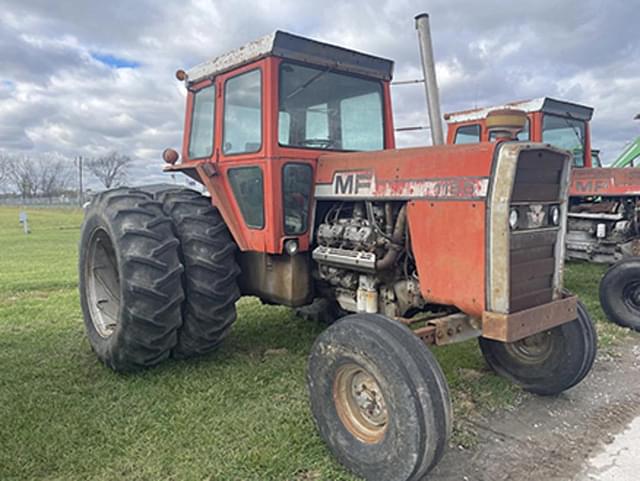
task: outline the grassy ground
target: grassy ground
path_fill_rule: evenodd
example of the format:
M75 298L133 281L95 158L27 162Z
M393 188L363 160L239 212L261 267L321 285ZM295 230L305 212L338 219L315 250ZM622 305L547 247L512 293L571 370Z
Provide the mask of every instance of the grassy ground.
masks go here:
M304 376L308 349L322 327L299 319L287 308L261 306L254 298L241 300L238 321L225 347L215 354L195 361L169 362L153 370L130 376L116 375L97 362L84 336L76 285L77 243L82 214L77 210L28 210L32 234L23 235L15 208L0 208L0 453L0 480L261 480L354 480L333 460L314 430L308 409ZM474 435L465 429L464 419L477 410L492 410L511 405L523 395L518 389L487 371L475 341L436 351L450 384L457 422L453 443L472 444ZM597 300L597 284L603 268L582 264L568 266L567 286L579 293L596 319L602 343L609 344L625 332L604 322Z

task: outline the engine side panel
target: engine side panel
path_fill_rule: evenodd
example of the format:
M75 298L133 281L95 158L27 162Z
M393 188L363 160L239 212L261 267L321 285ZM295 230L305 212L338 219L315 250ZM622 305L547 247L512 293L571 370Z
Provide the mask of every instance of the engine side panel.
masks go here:
M485 270L486 240L485 214L486 210L484 201L456 201L444 202L422 200L408 202L408 221L411 239L414 246L413 250L420 279L420 285L423 296L432 303L453 305L470 315L480 317L485 309Z
M367 199L375 200L430 199L476 199L485 197L489 181L493 156L496 144L485 144L427 147L369 152L359 152L322 155L319 159L316 180L315 199L342 199L346 200Z
M486 293L485 271L486 267L486 199L489 193L496 143L446 146L343 154L330 154L319 157L315 194L319 201L407 201L407 219L412 250L420 283L419 289L426 303L454 306L468 314L480 318L485 309ZM315 253L330 256L337 262L340 252ZM360 264L364 265L366 259L359 259Z

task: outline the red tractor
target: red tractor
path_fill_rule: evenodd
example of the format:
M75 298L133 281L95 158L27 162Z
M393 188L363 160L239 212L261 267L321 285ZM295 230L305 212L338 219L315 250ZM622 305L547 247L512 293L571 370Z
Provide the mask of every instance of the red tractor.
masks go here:
M600 285L600 298L603 309L610 319L620 325L640 330L640 259L640 196L640 168L624 167L602 168L596 153L591 147L591 138L589 125L593 112L591 107L549 98L540 98L527 101L446 114L444 119L448 122L447 144L469 144L494 140L486 122L490 116L515 109L526 112L527 120L525 128L517 134L519 139L548 143L573 152L573 166L569 191L570 196L567 235L567 258L614 264L606 274ZM627 149L619 159L628 165L638 149Z
M602 168L596 151L592 150L589 123L593 114L593 108L550 98L540 98L527 101L515 102L503 105L445 114L448 125L447 144L465 144L493 140L486 124L487 115L491 112L514 109L525 111L528 119L526 127L518 134L518 139L547 143L573 152L573 167L569 192L570 198L567 239L567 256L571 259L580 259L594 262L613 263L625 257L640 255L640 220L637 215L640 197L640 168Z
M594 326L578 300L562 288L570 153L554 147L510 139L470 144L395 150L390 94L393 62L279 31L178 75L188 88L182 159L170 148L164 154L168 172L182 172L202 184L210 196L174 186L122 188L99 193L86 210L80 249L80 294L88 338L99 359L117 372L150 367L170 357L184 358L209 352L221 344L236 319L235 304L240 295L255 295L267 303L298 307L321 297L345 315L322 332L311 349L307 376L311 410L322 438L345 467L369 480L419 480L432 469L441 457L451 430L451 408L445 376L427 345L444 345L476 337L490 367L534 394L553 395L573 387L589 373L597 350ZM515 225L509 221L514 212L532 221ZM552 214L544 218L533 215L540 208Z

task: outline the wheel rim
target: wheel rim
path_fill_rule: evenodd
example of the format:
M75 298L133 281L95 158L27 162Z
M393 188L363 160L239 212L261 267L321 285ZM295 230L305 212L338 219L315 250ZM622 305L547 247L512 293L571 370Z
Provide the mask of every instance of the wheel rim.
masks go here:
M640 282L632 282L623 287L623 301L625 305L628 308L637 313L640 313Z
M538 364L543 362L550 356L553 351L552 331L544 331L515 342L506 344L505 346L510 355L516 358L523 364Z
M106 231L102 229L96 229L92 234L88 244L88 259L85 269L86 283L85 293L90 312L91 321L97 333L104 338L111 336L117 327L120 304L120 283L115 251L112 241Z
M386 404L380 387L374 376L361 367L355 364L349 364L339 367L334 382L334 400L337 412L344 426L357 438L363 442L371 444L381 441L385 434L388 423L388 413Z

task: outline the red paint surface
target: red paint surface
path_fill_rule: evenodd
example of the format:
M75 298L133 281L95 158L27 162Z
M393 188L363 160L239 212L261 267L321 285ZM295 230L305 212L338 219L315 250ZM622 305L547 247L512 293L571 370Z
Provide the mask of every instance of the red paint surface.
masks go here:
M469 315L481 317L485 307L485 267L486 263L485 222L485 201L452 201L442 202L420 201L410 201L408 209L408 222L423 296L431 302L447 305L454 305Z

